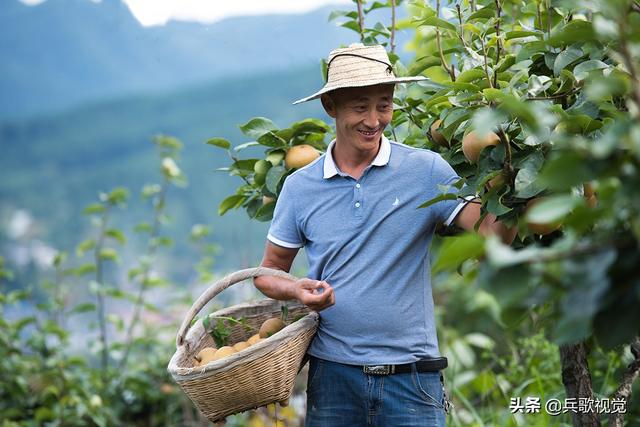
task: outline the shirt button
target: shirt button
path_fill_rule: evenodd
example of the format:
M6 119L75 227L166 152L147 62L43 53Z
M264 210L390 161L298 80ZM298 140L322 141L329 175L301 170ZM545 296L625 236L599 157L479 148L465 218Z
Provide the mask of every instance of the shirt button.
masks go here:
M355 205L356 208L359 208L360 207L360 203L358 202L356 202Z
M360 183L357 183L356 186L356 188L360 188L361 187Z

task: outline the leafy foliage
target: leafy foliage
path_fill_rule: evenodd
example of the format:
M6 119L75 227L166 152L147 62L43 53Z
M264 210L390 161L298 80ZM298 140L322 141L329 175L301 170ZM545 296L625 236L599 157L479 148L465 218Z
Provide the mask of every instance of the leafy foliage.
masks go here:
M398 28L411 29L416 36L410 46L416 54L405 66L393 52L389 54L397 74L423 74L431 80L395 90L393 119L386 136L409 145L438 151L463 178L455 197L478 196L484 215L491 213L507 225L518 225L518 235L511 247L491 239L463 235L436 247L435 271L463 275L491 298L494 322L511 331L529 327L526 322L536 318L535 325L557 344L570 344L589 339L597 348L618 349L640 333L640 282L636 271L640 261L640 143L640 80L638 75L640 44L640 6L633 0L568 0L558 1L482 0L459 2L438 0L434 3L417 1L409 2L411 18L395 27L365 26L367 8L393 7L393 2L356 2L359 10L333 13L330 19L346 19L342 25L359 33L364 44L382 43L393 50L393 32ZM493 132L499 142L482 149L476 162L465 152L471 131L480 138ZM261 187L247 165L247 183L232 198ZM245 199L230 199L225 209L244 207L256 218ZM422 208L453 196L444 194L423 203ZM471 418L460 422L484 422L468 407ZM462 337L452 344L461 349ZM279 195L267 188L270 198ZM251 159L252 166L263 160ZM473 260L484 256L484 263Z

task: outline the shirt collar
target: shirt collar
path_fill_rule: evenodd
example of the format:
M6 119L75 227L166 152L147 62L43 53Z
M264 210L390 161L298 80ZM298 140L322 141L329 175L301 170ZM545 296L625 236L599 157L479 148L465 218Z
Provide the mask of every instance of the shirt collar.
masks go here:
M387 138L382 134L379 151L374 159L370 164L374 166L385 166L389 161L391 150L391 145ZM333 158L332 151L336 141L335 139L331 141L326 151L324 162L324 171L323 178L326 179L330 178L338 174L338 170Z

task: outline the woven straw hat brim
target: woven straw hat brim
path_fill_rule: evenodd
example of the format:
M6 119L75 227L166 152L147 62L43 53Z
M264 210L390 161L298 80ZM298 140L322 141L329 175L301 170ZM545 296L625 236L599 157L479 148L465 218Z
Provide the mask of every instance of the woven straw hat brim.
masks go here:
M323 94L337 89L353 87L363 87L381 84L389 84L406 83L429 80L428 78L423 76L414 76L410 77L387 77L379 79L369 79L361 81L352 81L341 82L334 84L327 84L319 91L310 96L298 100L292 103L293 105L298 104L319 98Z

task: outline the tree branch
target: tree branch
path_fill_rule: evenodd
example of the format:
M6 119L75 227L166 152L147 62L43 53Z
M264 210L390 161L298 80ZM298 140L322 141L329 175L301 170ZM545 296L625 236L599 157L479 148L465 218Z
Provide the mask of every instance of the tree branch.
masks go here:
M108 376L107 374L109 358L108 340L107 335L105 308L103 274L103 262L100 256L103 247L109 216L109 207L107 206L101 217L100 229L98 239L94 249L94 260L96 267L96 282L99 288L95 291L98 305L98 320L100 327L100 339L102 344L101 361L102 375L103 385L106 385Z
M144 271L140 283L140 287L134 305L134 313L128 327L125 340L123 356L119 364L119 371L123 372L126 368L127 361L132 347L134 331L135 327L138 323L141 313L144 300L144 296L151 269L151 265L144 265ZM155 208L155 213L149 239L149 243L147 247L146 258L151 259L154 257L158 247L158 239L162 213L165 203L166 193L170 182L165 178L160 190Z
M396 0L391 0L391 32L390 41L391 53L394 53L395 49L395 37L396 15Z
M359 30L360 34L361 42L364 43L364 16L362 6L362 0L357 0L358 18Z
M501 50L503 48L501 47L500 34L500 30L501 10L502 12L500 0L495 0L497 18L495 26L496 32L496 50L497 48L495 66L496 68L498 64L500 59ZM493 87L497 87L497 74L498 74L496 70L494 70L493 81Z
M486 46L484 42L484 38L481 36L479 37L482 49L484 62L484 67L483 67L485 74L486 78L490 88L494 88L488 69L487 54Z
M441 45L440 32L438 27L435 27L436 35L436 42L440 57L442 65L447 72L448 72L450 76L452 81L455 82L455 74L453 64L450 69L445 59ZM440 0L436 0L436 9L437 17L439 17Z
M498 126L498 134L502 143L504 144L505 148L505 160L503 168L508 182L512 183L512 177L514 172L512 164L512 155L509 138L502 128L502 126Z
M631 75L632 95L634 101L636 105L635 118L640 118L640 82L638 79L638 73L632 56L629 50L627 36L626 32L627 28L626 21L626 14L618 22L620 38L620 52L623 58L626 67Z
M528 97L524 99L527 100L551 100L556 99L565 98L574 94L578 92L580 90L578 89L574 89L574 90L555 95L542 96Z
M460 32L458 35L459 38L464 47L468 47L468 46L464 38L463 27L462 29L463 23L461 13L461 11L460 4L456 4L457 13L460 27Z
M628 402L632 392L633 384L638 378L640 375L640 337L636 336L631 343L630 350L634 357L634 360L629 365L626 372L624 373L621 384L617 389L612 398L617 400L624 399L626 405ZM609 425L613 427L623 427L624 413L611 413L609 417Z

